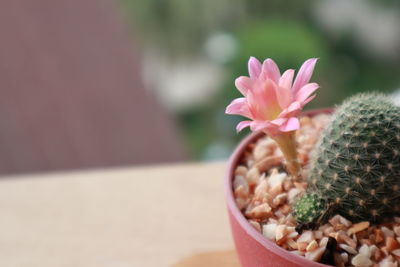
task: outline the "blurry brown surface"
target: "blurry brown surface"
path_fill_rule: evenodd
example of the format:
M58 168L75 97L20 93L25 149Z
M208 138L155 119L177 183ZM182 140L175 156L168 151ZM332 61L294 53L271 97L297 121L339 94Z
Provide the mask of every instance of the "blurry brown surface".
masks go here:
M229 250L225 251L221 251L202 253L198 254L188 257L173 265L173 267L200 267L209 266L236 267L240 267L239 261L235 251L233 250Z
M210 163L206 164L184 164L156 167L126 168L66 173L39 174L23 176L13 179L0 179L0 266L83 267L123 266L148 267L178 266L182 267L205 266L209 267L228 266L238 266L228 221L223 191L223 179L225 163Z
M9 173L102 166L175 161L183 159L182 147L168 117L152 96L145 91L139 77L140 58L133 53L135 46L130 42L120 14L115 6L118 2L103 0L64 0L60 1L44 0L28 1L2 0L0 6L0 173Z

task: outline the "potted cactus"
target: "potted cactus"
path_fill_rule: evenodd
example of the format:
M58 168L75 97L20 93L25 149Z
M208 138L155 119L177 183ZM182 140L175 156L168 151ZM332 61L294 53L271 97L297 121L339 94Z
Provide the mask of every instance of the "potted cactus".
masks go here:
M233 235L242 266L320 266L324 264L340 266L397 266L400 260L400 216L400 176L400 108L396 106L386 97L377 93L356 95L348 99L330 115L330 109L300 113L305 104L315 97L314 93L318 88L318 84L309 82L317 59L307 60L300 69L293 83L294 71L290 69L281 75L275 63L270 58L261 63L252 57L249 61L249 77L239 77L234 84L245 97L234 100L227 108L227 113L247 116L250 120L239 123L237 131L249 126L254 132L243 141L231 156L226 177L226 196Z

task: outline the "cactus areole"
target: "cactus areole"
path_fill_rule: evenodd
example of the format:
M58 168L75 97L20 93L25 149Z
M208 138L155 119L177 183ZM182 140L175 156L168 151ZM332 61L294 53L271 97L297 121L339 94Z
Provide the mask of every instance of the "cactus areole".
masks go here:
M294 207L294 213L299 224L316 223L323 223L333 215L340 214L353 222L366 221L373 223L379 223L400 214L400 107L396 106L386 97L382 95L373 93L369 94L360 94L350 98L337 108L314 150L310 161L307 193L298 200Z

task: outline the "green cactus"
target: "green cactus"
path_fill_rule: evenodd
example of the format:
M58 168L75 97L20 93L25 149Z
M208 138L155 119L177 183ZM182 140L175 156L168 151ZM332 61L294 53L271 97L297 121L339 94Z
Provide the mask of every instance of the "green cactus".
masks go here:
M373 93L369 94L361 94L350 98L337 108L314 150L311 159L307 193L294 205L294 213L299 223L321 223L334 214L339 214L354 222L363 221L369 221L373 223L378 223L386 219L400 214L400 107L395 106L388 98L382 95Z

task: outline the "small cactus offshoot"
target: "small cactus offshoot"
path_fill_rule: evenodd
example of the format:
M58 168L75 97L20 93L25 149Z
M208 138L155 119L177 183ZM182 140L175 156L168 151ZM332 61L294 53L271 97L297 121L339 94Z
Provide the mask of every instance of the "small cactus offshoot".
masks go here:
M295 204L294 213L299 223L322 223L333 214L339 214L354 222L363 221L369 221L373 223L378 223L386 219L400 214L400 107L395 106L388 98L379 94L361 94L350 98L339 107L332 116L331 121L323 132L311 158L308 181L309 187L305 195Z

